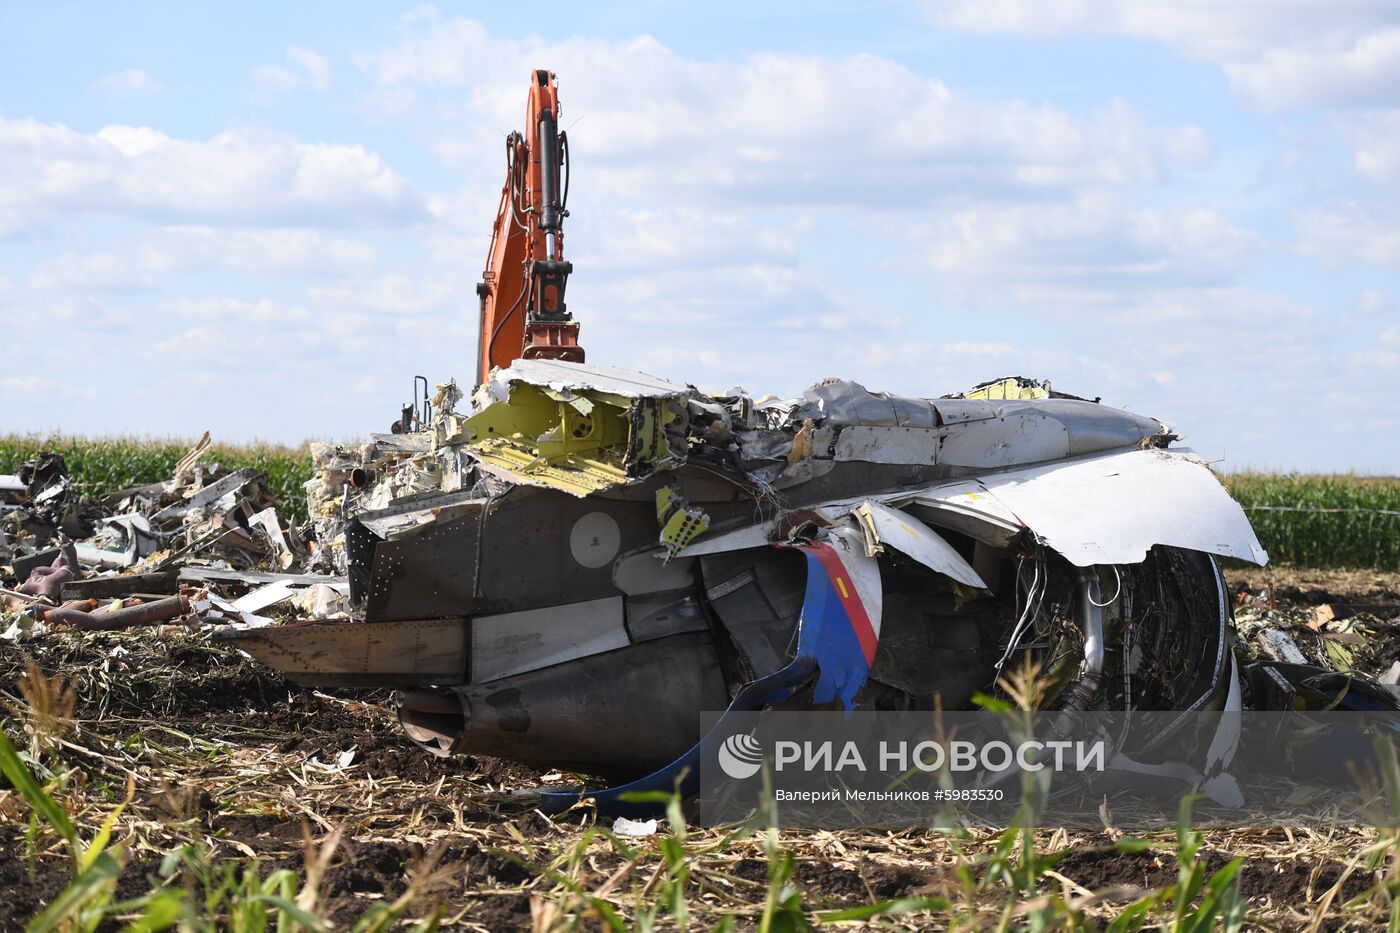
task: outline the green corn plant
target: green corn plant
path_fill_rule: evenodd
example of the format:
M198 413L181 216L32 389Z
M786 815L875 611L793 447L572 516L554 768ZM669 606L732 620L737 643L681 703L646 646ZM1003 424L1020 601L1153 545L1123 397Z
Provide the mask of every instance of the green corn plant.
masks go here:
M59 930L94 930L101 921L113 895L125 855L121 846L109 847L112 832L117 820L134 795L134 781L129 780L126 799L110 812L90 841L83 842L76 826L65 811L43 788L26 765L4 731L0 729L0 769L20 796L67 844L72 865L73 879L44 910L30 921L26 930L36 933Z
M1207 864L1201 857L1204 835L1190 827L1191 810L1195 797L1189 795L1180 802L1174 848L1178 867L1177 879L1174 884L1139 899L1126 907L1107 927L1107 933L1129 933L1143 928L1162 907L1171 905L1170 920L1162 927L1172 933L1205 933L1216 930L1236 933L1243 927L1247 906L1240 894L1238 874L1243 863L1242 857L1233 858L1210 876L1206 875Z

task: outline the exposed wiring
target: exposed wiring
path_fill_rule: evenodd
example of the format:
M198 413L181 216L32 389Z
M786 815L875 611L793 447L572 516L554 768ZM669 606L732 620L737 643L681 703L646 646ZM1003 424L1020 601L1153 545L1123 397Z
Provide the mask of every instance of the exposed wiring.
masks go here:
M1103 603L1095 602L1091 596L1086 595L1086 599L1094 606L1098 608L1104 608L1117 601L1122 592L1122 584L1121 575L1118 570L1116 565L1110 565L1114 571L1116 580L1116 588L1114 596Z
M1033 575L1030 586L1026 591L1026 602L1024 610L1019 613L1004 653L993 668L999 672L1018 647L1020 642L1033 620L1038 617L1044 594L1048 584L1048 572L1042 573L1042 559L1033 558ZM1018 602L1024 571L1025 557L1018 563L1017 578L1017 586Z

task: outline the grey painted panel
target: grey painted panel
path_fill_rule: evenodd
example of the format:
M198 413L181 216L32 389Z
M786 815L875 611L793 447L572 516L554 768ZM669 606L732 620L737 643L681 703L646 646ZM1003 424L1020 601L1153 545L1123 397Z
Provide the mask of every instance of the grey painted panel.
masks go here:
M663 564L662 560L663 550L656 548L624 557L616 562L613 572L613 581L617 588L627 595L632 596L669 591L691 587L695 581L695 562L692 558L677 557Z
M684 632L707 630L707 624L692 590L687 589L665 593L658 593L636 597L629 597L626 602L627 628L633 643L638 643Z
M954 399L936 399L930 403L936 411L942 424L949 425L967 423L997 417L1000 408L999 404L984 400Z
M1071 434L1064 424L1037 411L1023 411L1008 414L993 420L981 421L950 427L939 454L940 461L943 465L978 468L998 468L1062 458L1068 454Z
M473 683L480 683L627 646L629 641L624 621L624 599L618 596L578 603L478 617L471 620L471 670Z
M938 429L917 427L850 425L841 429L835 445L835 459L840 460L857 460L874 463L931 465L938 462L938 451L941 437Z

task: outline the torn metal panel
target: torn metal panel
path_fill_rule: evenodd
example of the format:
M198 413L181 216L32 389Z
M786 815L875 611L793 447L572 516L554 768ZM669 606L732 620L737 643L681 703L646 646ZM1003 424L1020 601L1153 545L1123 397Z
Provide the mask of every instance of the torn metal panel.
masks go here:
M266 537L278 567L284 570L290 569L295 561L295 557L283 533L276 507L270 507L251 516L248 520L250 528L260 529Z
M660 529L659 541L666 550L665 562L669 562L678 552L709 527L710 519L704 510L689 505L684 498L674 487L665 486L658 489L656 493L657 518Z
M489 383L489 397L492 402L508 401L510 384L521 383L548 388L561 393L589 390L630 398L678 398L689 394L691 390L687 387L637 371L603 364L588 364L546 359L518 359L508 368L494 372Z
M823 406L829 413L823 430L835 430L830 457L884 464L937 465L953 468L994 469L1059 459L1083 453L1163 442L1169 435L1162 422L1077 399L1032 397L1001 400L945 399L928 401L872 394L855 384L832 384L819 387ZM813 451L825 451L828 445L814 445Z
M323 622L215 632L214 638L226 641L302 683L318 686L370 687L462 683L467 675L467 628L463 620L428 620L371 624L347 622Z
M830 424L839 426L850 425L903 426L931 428L938 425L939 421L931 403L927 400L869 391L859 383L831 379L809 389L803 395Z
M867 462L889 464L936 464L940 462L939 449L943 441L943 434L935 428L894 426L852 425L842 429L837 437L833 457L838 460L858 460Z
M673 403L691 390L625 370L548 360L529 360L497 373L483 392L482 407L462 425L465 444L486 471L513 482L550 487L581 496L641 477L685 452L682 440L673 450L667 427L684 416L684 407Z
M436 523L444 523L479 513L485 505L485 499L475 497L470 493L451 493L406 503L401 503L372 512L362 513L358 518L359 523L384 540L395 540L411 536Z
M773 522L769 521L733 529L700 539L677 552L678 557L695 557L759 547L770 543L769 537L774 527Z
M873 529L877 543L894 548L933 570L967 585L981 589L987 588L983 580L961 555L943 538L926 525L910 515L868 499L854 510L864 526Z
M630 643L625 624L623 597L618 596L584 602L473 618L470 623L471 641L471 682L482 683L623 647Z
M293 581L284 579L260 587L232 601L233 608L241 612L255 613L290 598L297 587Z
M813 688L812 703L818 705L839 699L848 711L854 708L854 697L866 683L875 660L881 629L883 600L880 570L875 558L866 553L863 535L852 525L829 530L810 545L800 546L807 558L807 585L798 632L797 662L807 661L817 670L817 680Z
M1075 566L1139 563L1153 545L1164 545L1246 560L1261 565L1268 561L1243 512L1201 459L1189 451L1148 449L1098 455L1078 460L980 476L979 480L994 499Z
M178 579L182 582L196 583L223 582L251 585L258 585L283 581L291 581L304 586L308 586L320 583L335 585L346 584L346 578L341 576L318 574L285 574L260 571L245 571L216 567L207 567L188 565L178 569Z
M164 509L150 517L153 523L161 524L170 520L180 518L195 510L213 505L231 494L239 491L259 475L255 468L246 468L227 475L198 490L188 498Z
M981 383L962 395L963 398L972 399L1002 400L1013 399L1041 399L1050 397L1050 385L1048 381L1039 381L1017 376L1012 376Z
M992 547L1005 547L1022 534L1025 528L1017 516L991 495L981 482L973 480L938 485L923 489L907 498L907 508L936 526L956 530Z
M945 429L947 434L939 451L939 462L947 466L986 469L1059 459L1069 455L1073 425L1054 417L1041 406L1030 410L1000 410L996 417ZM1141 434L1135 431L1129 440L1114 442L1113 447L1140 441Z
M85 565L98 567L121 568L132 566L142 558L154 553L160 546L159 538L154 534L147 518L138 512L126 515L112 516L103 519L97 535L89 540L75 545L78 560Z

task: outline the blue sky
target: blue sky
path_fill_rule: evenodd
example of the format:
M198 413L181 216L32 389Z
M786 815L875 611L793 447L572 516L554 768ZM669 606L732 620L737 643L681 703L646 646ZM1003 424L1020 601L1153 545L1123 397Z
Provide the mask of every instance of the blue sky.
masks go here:
M1400 8L1390 1L1223 3L1200 0L951 0L829 8L809 3L529 5L248 4L222 11L151 4L0 6L0 238L1 430L192 435L207 428L223 439L350 438L385 428L416 374L470 381L475 358L475 294L503 173L503 133L520 126L530 68L556 70L575 164L566 247L575 268L568 295L590 357L710 388L790 395L832 374L907 394L938 395L1013 372L1173 422L1195 448L1226 467L1399 472L1400 439Z

